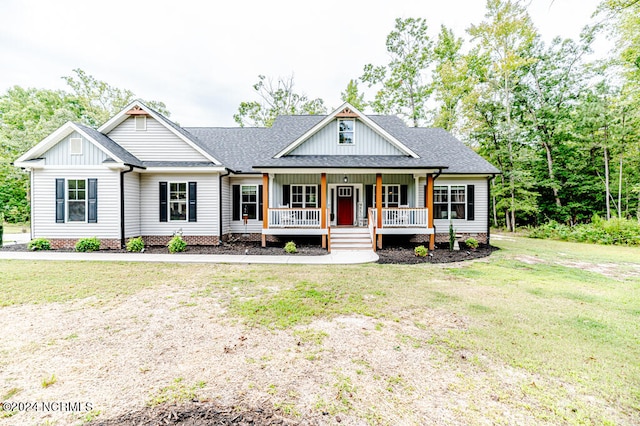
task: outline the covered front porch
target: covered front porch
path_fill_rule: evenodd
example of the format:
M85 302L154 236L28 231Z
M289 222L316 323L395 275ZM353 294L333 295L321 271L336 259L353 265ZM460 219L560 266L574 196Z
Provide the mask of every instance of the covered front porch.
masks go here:
M370 234L371 249L382 248L384 234L415 235L428 235L429 247L433 249L435 243L433 221L433 182L435 171L410 171L406 173L390 170L385 173L373 170L365 170L358 172L337 170L318 173L307 170L298 172L263 173L262 196L263 201L262 246L266 245L268 235L283 236L290 235L321 236L323 247L331 251L331 229L359 228Z

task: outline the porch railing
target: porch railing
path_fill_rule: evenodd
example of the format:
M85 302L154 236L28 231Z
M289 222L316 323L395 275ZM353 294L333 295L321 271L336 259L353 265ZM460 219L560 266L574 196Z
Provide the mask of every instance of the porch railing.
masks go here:
M268 224L269 228L321 228L321 208L268 208Z
M428 227L428 209L424 208L382 208L382 227Z

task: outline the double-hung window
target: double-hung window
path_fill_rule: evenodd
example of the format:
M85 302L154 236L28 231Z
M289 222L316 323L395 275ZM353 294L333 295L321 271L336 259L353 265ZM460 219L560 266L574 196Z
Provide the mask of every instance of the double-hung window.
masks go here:
M465 219L466 203L466 185L445 185L443 186L434 186L434 219Z
M185 221L187 218L187 182L174 183L170 183L169 198L170 220L175 221Z
M73 180L67 180L68 194L67 202L68 204L68 222L86 222L86 217L87 203L86 180L83 179L79 180Z
M382 185L382 208L395 208L400 206L400 185L396 184L392 184L388 185ZM373 207L377 206L376 205L375 200L375 193L374 191L373 196Z
M257 219L258 209L258 185L241 185L241 193L240 202L241 200L240 210L243 216L248 216L248 219Z
M355 127L355 119L338 119L338 143L341 145L353 145L355 140L354 141Z
M313 208L317 207L318 203L317 199L318 197L317 189L317 185L291 185L291 208Z

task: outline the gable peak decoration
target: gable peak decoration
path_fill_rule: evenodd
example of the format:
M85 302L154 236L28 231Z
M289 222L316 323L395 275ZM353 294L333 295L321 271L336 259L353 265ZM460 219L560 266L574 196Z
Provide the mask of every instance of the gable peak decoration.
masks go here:
M136 116L143 116L150 115L138 105L134 105L130 110L126 112L127 115Z
M337 118L358 118L359 116L358 114L353 111L348 107L346 107L343 109L338 113L336 115Z

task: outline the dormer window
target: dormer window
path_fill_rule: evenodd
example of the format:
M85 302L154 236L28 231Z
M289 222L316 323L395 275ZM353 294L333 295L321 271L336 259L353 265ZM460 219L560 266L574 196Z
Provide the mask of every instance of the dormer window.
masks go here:
M139 115L135 117L135 130L138 131L146 131L146 116L144 115Z
M354 141L355 119L338 119L338 143L341 145L353 145Z

